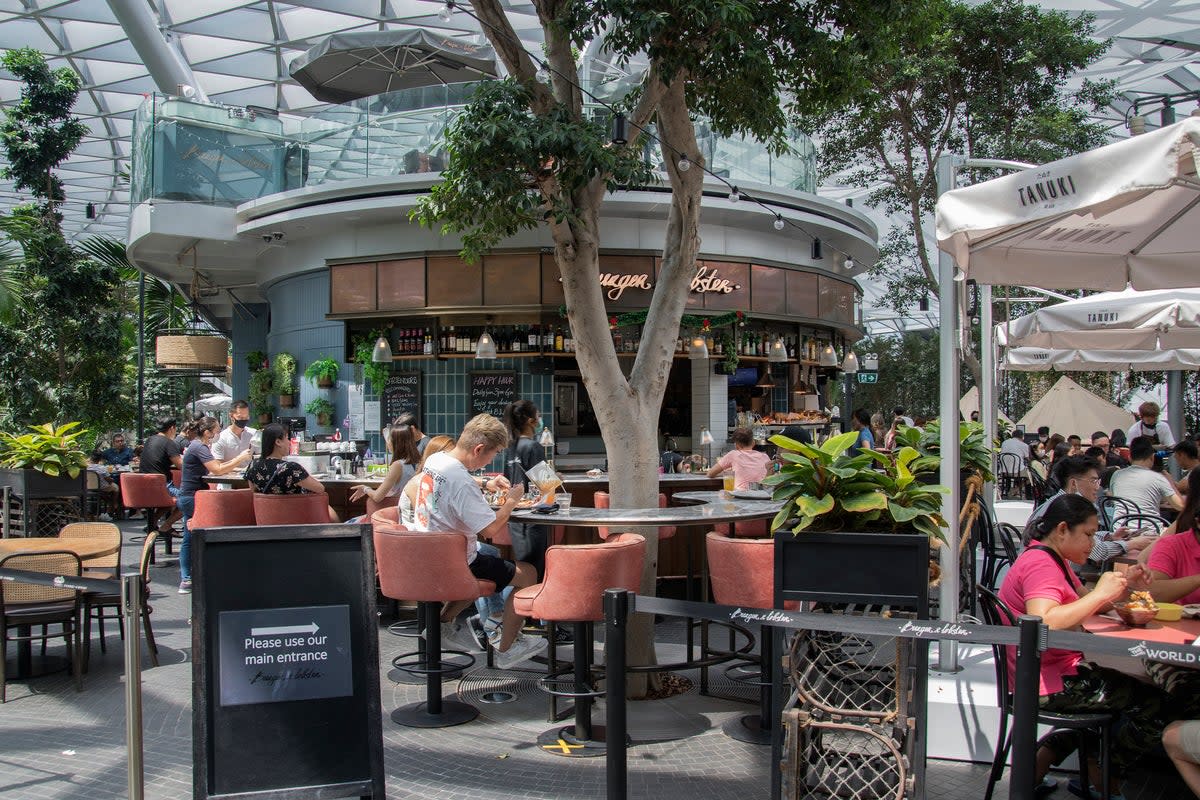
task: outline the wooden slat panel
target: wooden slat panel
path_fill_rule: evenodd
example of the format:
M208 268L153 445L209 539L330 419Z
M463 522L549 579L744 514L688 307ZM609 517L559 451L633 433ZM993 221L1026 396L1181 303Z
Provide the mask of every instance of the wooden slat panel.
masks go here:
M378 263L378 309L382 311L423 308L425 304L425 258L413 258L400 260L382 261Z
M726 281L733 288L732 292L726 293L711 291L704 292L704 307L708 310L743 310L751 308L751 299L749 285L749 264L718 261L703 261L698 264L704 271L702 277L698 271L699 280L707 280Z
M812 273L789 271L786 276L786 292L787 298L786 313L795 316L815 318L819 317L818 297L819 293L817 275Z
M760 265L751 265L751 307L755 313L765 313L782 314L786 313L786 285L787 271L780 268Z
M377 266L375 262L335 265L330 268L330 313L350 313L376 310L376 274Z
M428 258L427 277L427 304L432 307L451 306L479 306L483 305L482 280L482 263L468 264L456 256L437 256Z
M541 294L539 266L540 258L538 253L521 253L517 254L503 254L486 256L483 260L483 294L485 303L488 307L511 305L535 305L539 303Z

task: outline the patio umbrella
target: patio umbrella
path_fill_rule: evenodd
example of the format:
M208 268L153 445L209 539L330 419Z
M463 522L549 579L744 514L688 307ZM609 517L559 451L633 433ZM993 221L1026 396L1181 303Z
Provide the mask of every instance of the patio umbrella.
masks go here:
M289 64L289 73L318 100L338 104L402 89L476 81L483 77L497 77L495 53L491 47L418 29L394 31L364 31L332 34Z
M1127 350L1150 351L1175 348L1200 348L1200 289L1173 289L1167 290L1105 292L1041 308L1030 314L996 326L996 343L1012 347L1032 347L1053 350Z
M192 405L193 413L201 412L222 411L226 411L230 409L232 405L232 399L229 395L223 394L210 394L199 398Z
M1188 118L1179 123L1035 168L947 192L938 199L936 217L938 246L969 276L985 284L1027 285L1046 288L1151 289L1190 287L1200 283L1195 257L1200 246L1200 182L1197 178L1197 146L1200 142L1200 118Z
M1128 427L1132 420L1129 412L1086 390L1067 376L1063 376L1017 423L1029 430L1034 430L1040 426L1048 426L1051 431L1068 435L1074 433L1086 437L1093 431L1101 430L1105 431Z
M1119 371L1194 370L1200 368L1200 349L1146 350L1117 350L1049 349L1029 347L1007 348L999 365L1001 369L1015 371Z

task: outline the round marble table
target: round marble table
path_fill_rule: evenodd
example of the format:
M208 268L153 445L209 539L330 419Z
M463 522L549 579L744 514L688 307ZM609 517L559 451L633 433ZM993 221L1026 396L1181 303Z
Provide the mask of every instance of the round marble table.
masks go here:
M742 499L731 497L722 491L677 492L674 498L695 504L662 508L613 508L605 509L573 507L547 514L538 513L530 509L514 510L510 518L516 521L538 524L586 527L633 526L698 526L774 517L783 504L769 500Z

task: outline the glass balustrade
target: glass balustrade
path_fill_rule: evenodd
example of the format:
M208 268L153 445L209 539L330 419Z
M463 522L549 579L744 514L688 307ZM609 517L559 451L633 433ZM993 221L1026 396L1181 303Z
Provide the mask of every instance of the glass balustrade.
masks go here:
M153 198L227 206L233 206L274 193L332 182L442 171L446 156L441 141L447 125L468 101L475 84L452 84L399 91L327 108L309 117L277 112L271 109L206 104L157 94L149 97L136 111L132 141L131 194L135 205ZM735 184L760 184L803 192L815 192L816 173L815 150L809 138L797 132L790 137L790 149L782 155L770 155L762 145L749 139L717 136L701 122L698 126L698 144L711 171ZM660 148L648 142L643 152L648 164L662 169ZM585 108L598 121L606 124L608 109L596 103Z

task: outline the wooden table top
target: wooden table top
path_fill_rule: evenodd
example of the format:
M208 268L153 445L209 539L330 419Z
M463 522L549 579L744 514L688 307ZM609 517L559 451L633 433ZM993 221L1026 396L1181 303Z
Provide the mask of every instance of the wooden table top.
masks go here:
M120 548L104 540L87 538L27 537L13 537L0 540L0 556L16 553L29 553L66 550L77 554L81 560L88 560L112 554Z
M1093 634L1139 641L1152 641L1166 644L1189 645L1200 636L1200 620L1185 618L1175 622L1164 622L1152 621L1144 627L1130 627L1114 616L1096 615L1088 617L1083 623L1084 629Z

